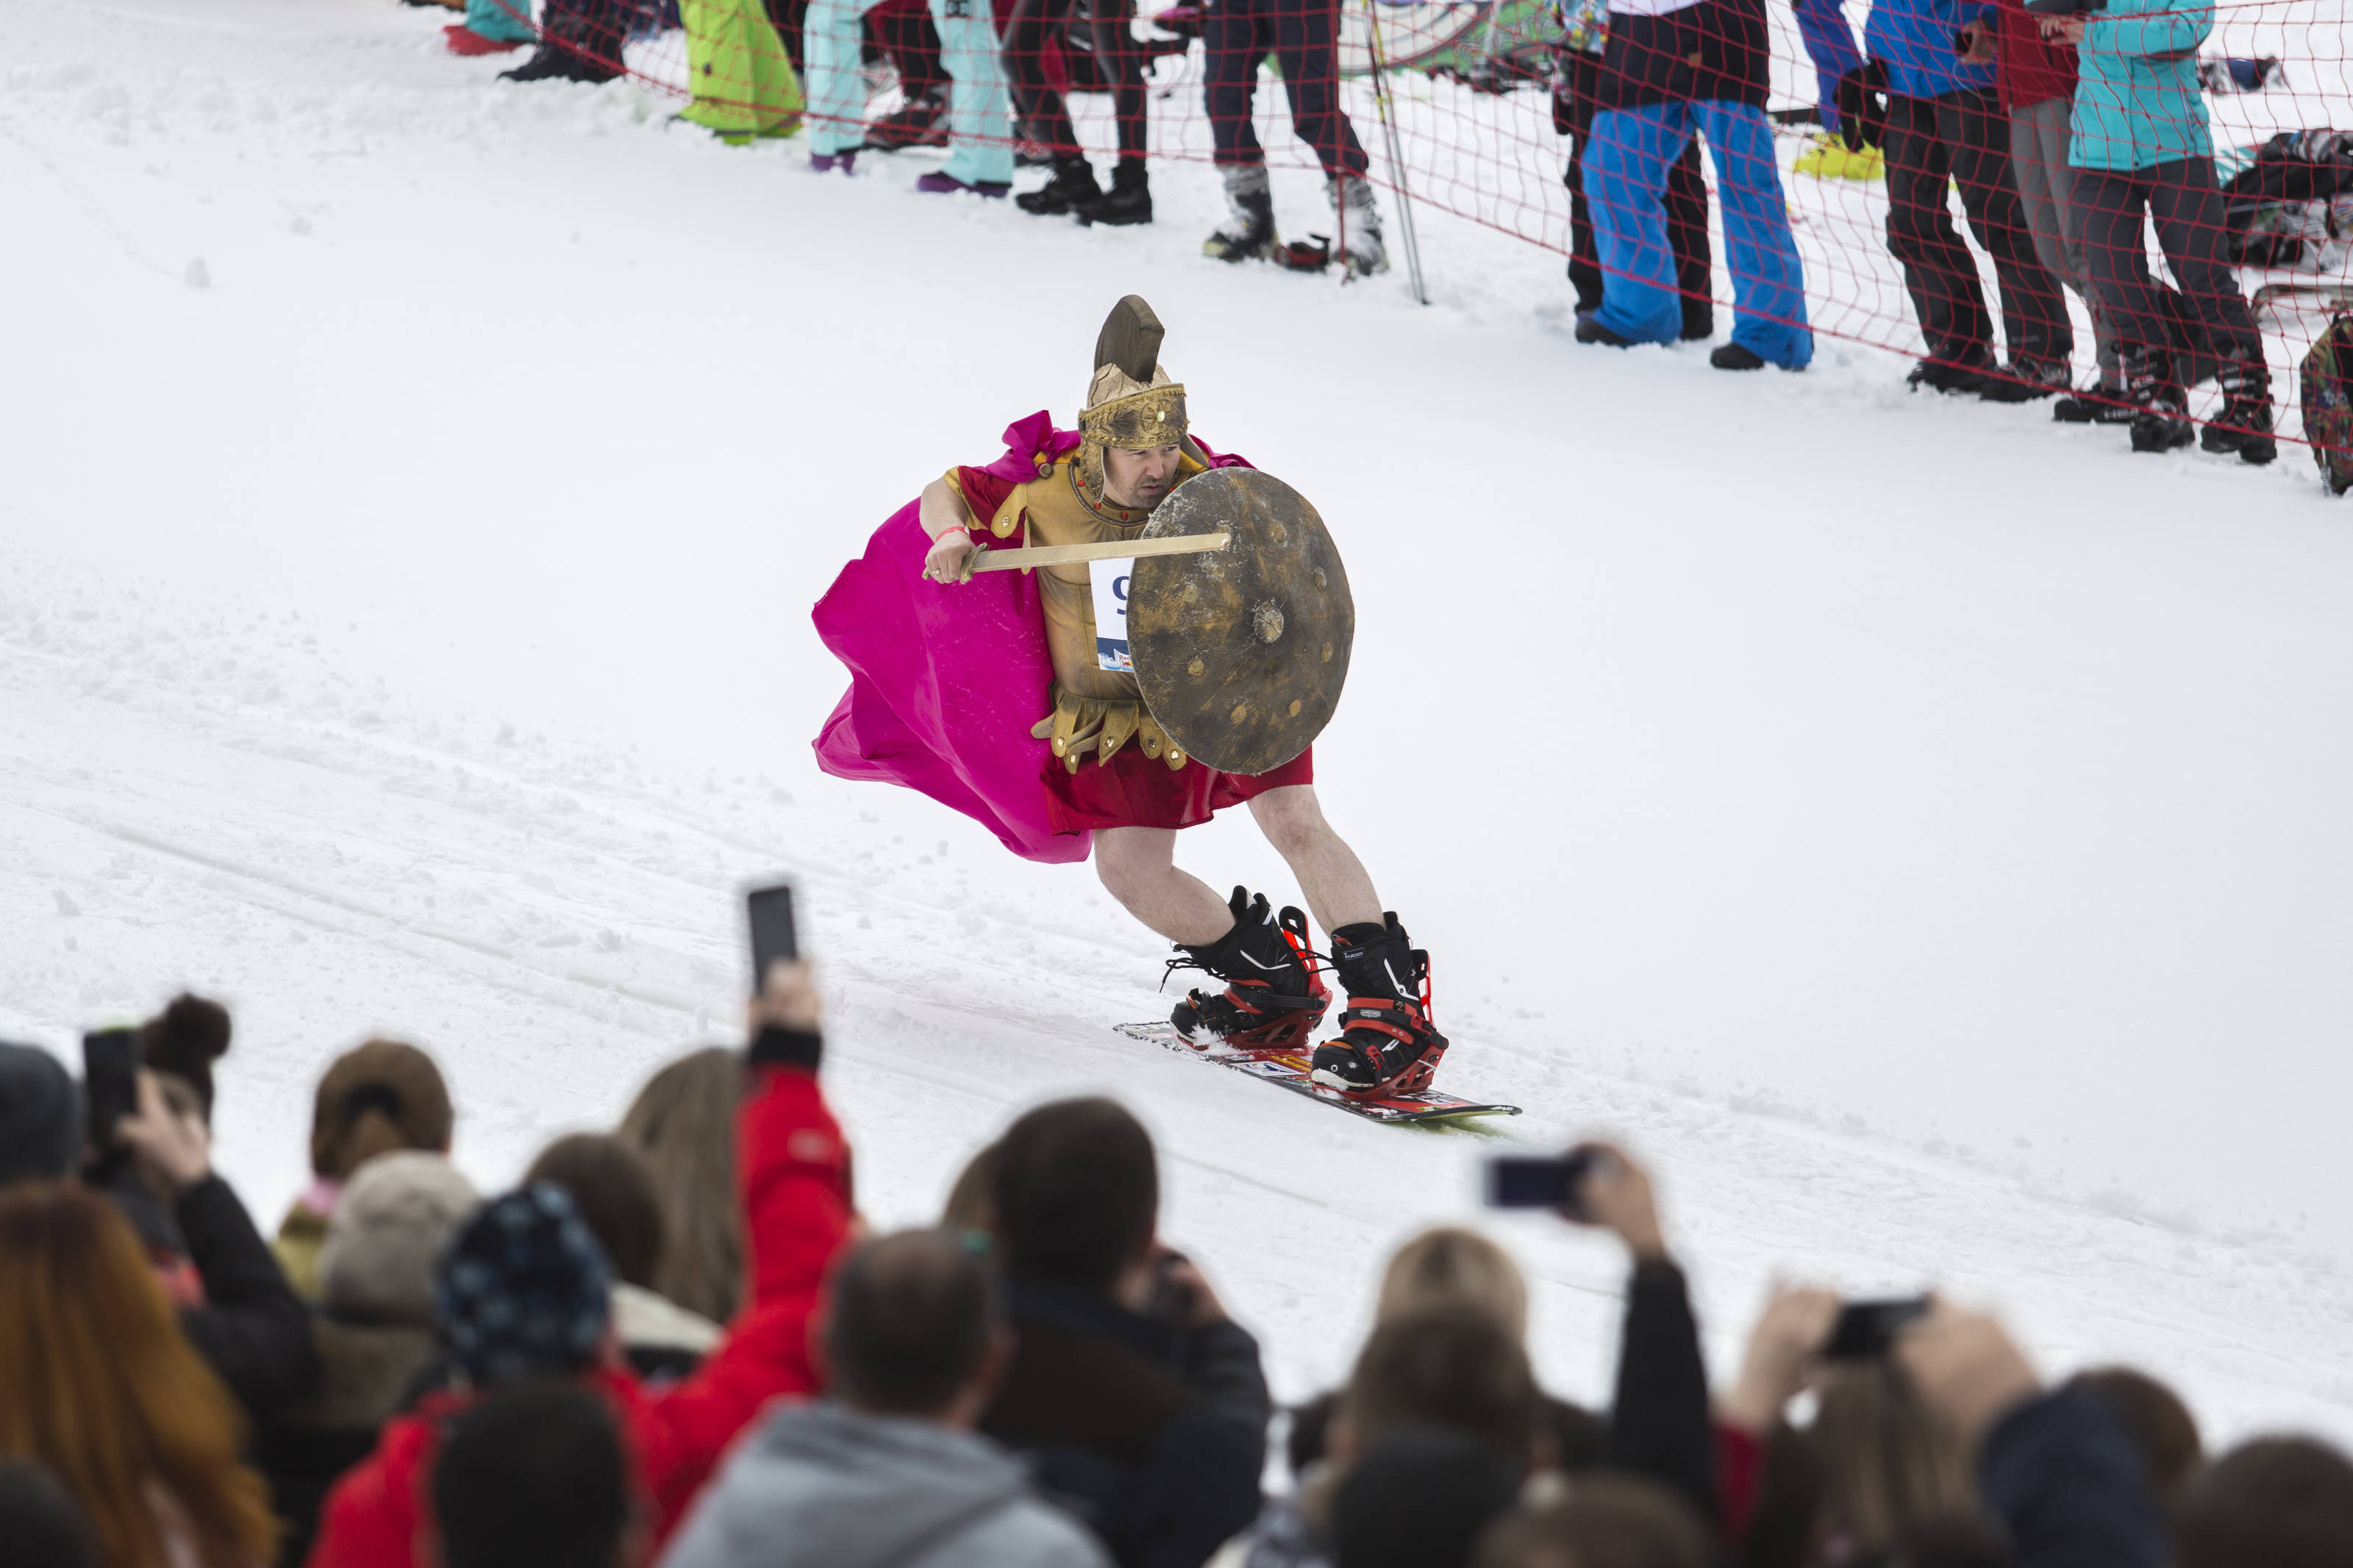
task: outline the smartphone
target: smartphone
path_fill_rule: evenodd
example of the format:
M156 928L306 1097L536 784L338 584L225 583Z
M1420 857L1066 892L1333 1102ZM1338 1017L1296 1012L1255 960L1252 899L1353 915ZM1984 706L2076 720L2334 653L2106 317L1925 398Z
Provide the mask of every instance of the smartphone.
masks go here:
M1822 1353L1826 1358L1844 1360L1872 1359L1885 1355L1900 1329L1924 1316L1929 1310L1929 1298L1923 1296L1902 1298L1846 1301Z
M1486 1205L1497 1208L1574 1208L1576 1191L1599 1155L1596 1150L1581 1150L1558 1157L1504 1156L1491 1158L1486 1166Z
M131 1028L115 1028L88 1033L83 1036L84 1085L87 1110L86 1135L91 1146L101 1151L113 1147L118 1122L137 1111L138 1035Z
M776 962L798 958L793 906L793 887L789 883L754 889L746 894L747 921L751 944L753 992L758 993L772 964Z
M1190 1323L1198 1304L1198 1294L1189 1282L1174 1278L1175 1270L1187 1263L1186 1256L1172 1249L1164 1248L1155 1261L1146 1315L1165 1322L1182 1325Z

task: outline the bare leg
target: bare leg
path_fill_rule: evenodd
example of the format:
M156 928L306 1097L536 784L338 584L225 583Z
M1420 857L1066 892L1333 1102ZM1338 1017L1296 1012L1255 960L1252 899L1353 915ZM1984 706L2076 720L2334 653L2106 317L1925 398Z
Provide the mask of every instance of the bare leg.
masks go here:
M1100 879L1110 893L1145 925L1172 942L1198 946L1217 942L1235 926L1228 903L1203 882L1172 864L1176 830L1131 826L1095 830L1093 856Z
M1383 912L1377 893L1359 858L1326 823L1312 784L1271 789L1248 802L1253 816L1271 845L1286 859L1298 881L1313 918L1327 937L1338 928L1359 923L1381 924Z

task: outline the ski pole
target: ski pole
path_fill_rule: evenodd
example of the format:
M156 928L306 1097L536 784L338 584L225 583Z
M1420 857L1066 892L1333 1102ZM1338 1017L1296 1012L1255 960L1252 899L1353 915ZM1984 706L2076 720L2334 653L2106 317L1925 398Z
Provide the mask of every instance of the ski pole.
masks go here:
M1366 0L1369 36L1371 70L1377 104L1398 198L1399 225L1407 258L1411 283L1417 302L1426 306L1430 302L1425 286L1411 210L1411 201L1398 132L1393 117L1382 50L1377 8L1379 0Z

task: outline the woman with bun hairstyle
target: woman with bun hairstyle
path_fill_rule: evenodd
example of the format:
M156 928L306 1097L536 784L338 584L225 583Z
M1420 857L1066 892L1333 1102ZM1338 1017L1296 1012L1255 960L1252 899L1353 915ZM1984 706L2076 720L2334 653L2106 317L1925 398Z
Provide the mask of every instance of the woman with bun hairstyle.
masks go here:
M446 1154L450 1148L453 1113L447 1085L432 1058L413 1045L376 1038L346 1052L331 1065L317 1087L311 1142L312 1184L295 1201L283 1220L272 1247L295 1289L306 1300L318 1300L320 1255L342 1186L366 1163L379 1155L403 1150Z
M104 1196L73 1182L22 1182L0 1191L0 1458L36 1462L58 1479L90 1520L105 1568L262 1568L270 1559L275 1530L261 1479L238 1460L242 1425L236 1404L183 1333L130 1226Z

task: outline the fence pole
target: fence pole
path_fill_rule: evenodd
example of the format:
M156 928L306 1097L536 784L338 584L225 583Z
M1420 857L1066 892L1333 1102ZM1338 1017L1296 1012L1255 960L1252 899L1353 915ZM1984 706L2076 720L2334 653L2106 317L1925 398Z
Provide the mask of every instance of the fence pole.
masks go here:
M1426 306L1430 302L1425 285L1411 208L1411 201L1398 132L1393 114L1380 38L1377 0L1366 0L1372 77L1377 104L1398 198L1399 226L1416 302Z

